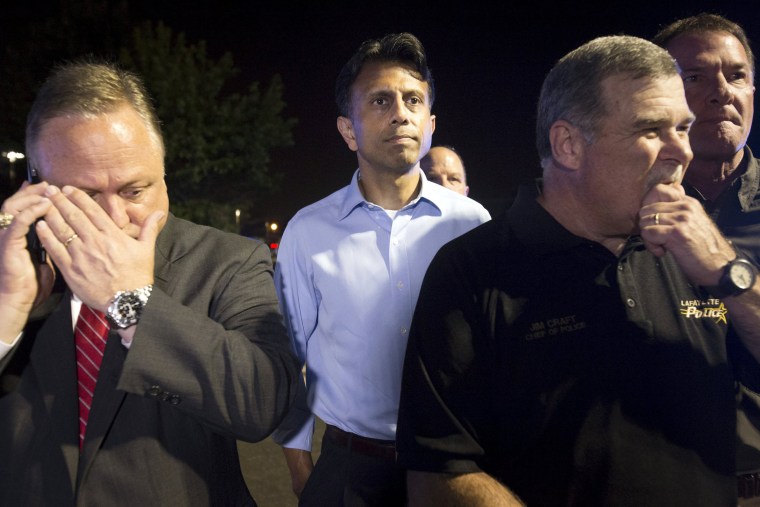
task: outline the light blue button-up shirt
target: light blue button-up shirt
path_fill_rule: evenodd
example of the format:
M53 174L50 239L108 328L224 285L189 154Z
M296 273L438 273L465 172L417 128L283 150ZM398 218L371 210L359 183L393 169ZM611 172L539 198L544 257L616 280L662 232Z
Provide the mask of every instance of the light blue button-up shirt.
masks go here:
M409 328L424 274L434 255L443 244L491 218L488 211L475 201L427 180L421 170L422 187L419 196L391 217L383 208L366 201L359 190L357 169L350 185L301 210L289 221L280 243L275 273L275 283L294 349L306 368L307 396L296 404L286 420L273 436L276 442L286 447L310 450L315 414L327 423L350 432L377 439L394 440L395 436L402 370Z

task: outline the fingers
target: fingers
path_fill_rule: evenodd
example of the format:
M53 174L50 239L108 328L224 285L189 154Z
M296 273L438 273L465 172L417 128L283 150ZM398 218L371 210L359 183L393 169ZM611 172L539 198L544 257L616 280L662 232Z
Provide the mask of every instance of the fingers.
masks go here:
M12 218L8 226L0 230L0 234L3 238L3 243L22 242L22 247L26 248L26 235L37 219L43 217L51 207L50 201L44 198L33 199L33 204L28 205L22 210L12 215Z
M654 228L662 232L666 231L662 226L678 226L686 224L694 228L710 227L714 224L703 208L700 202L695 199L684 194L675 200L667 201L658 201L643 205L640 209L638 214L639 218L639 226L641 230ZM670 197L676 197L675 193Z
M693 219L692 212L692 204L682 195L681 186L658 184L644 198L645 203L639 211L639 218L638 222L640 234L648 250L656 256L660 257L673 247L673 243L683 240L681 235L685 227L690 224ZM700 211L702 206L697 203Z
M24 184L21 189L1 204L2 212L13 217L7 227L0 229L0 297L3 301L3 314L0 318L6 330L18 327L17 333L26 321L26 317L34 304L37 304L49 294L52 283L52 265L49 258L47 265L35 266L27 249L27 234L37 219L44 216L51 207L51 202L43 196L45 185L34 185ZM38 270L42 276L37 275Z
M143 286L152 283L155 243L165 211L152 212L142 223L126 223L123 228L112 218L111 214L85 192L75 188L66 186L60 189L51 185L46 191L46 195L52 204L43 221L37 224L38 236L69 286L83 301L99 308L118 290ZM124 211L124 218L131 219Z
M26 182L22 185L21 189L7 199L0 208L1 212L11 216L11 223L1 229L4 230L14 227L14 222L16 223L15 228L22 228L26 231L31 223L38 218L42 217L51 203L44 195L46 189L48 185L45 183L33 185Z
M166 214L162 211L155 211L148 216L144 223L138 238L141 241L148 241L154 244L161 228L161 223Z
M645 246L647 250L657 257L661 257L665 255L667 251L663 246L659 245L649 242L645 242Z
M111 216L96 202L86 193L81 190L71 186L64 186L60 191L68 200L61 200L61 210L67 222L73 225L76 232L82 235L76 225L76 221L82 220L89 226L90 224L100 231L107 233L112 233L119 228L114 222Z
M63 243L64 247L68 249L70 243L79 238L78 234L76 233L74 233L66 239Z
M654 189L647 197L656 196L678 199L647 203L639 210L639 224L640 234L647 249L658 257L670 252L693 283L702 285L712 279L716 271L735 255L728 241L722 236L717 227L698 201L682 193L680 188Z
M0 211L14 215L21 213L24 210L34 205L44 199L45 190L49 185L45 183L36 184L32 185L25 181L19 190L5 201L0 209Z
M647 192L642 201L642 207L656 203L667 202L676 202L682 199L686 195L683 186L676 184L662 184L662 183L654 186Z
M116 233L119 229L108 214L89 196L84 192L71 186L66 186L61 189L51 185L46 189L45 194L54 206L44 217L50 229L39 235L44 245L53 250L61 250L49 242L57 242L65 248L69 246L76 239L86 240L97 236L99 232L109 235Z
M657 212L652 214L641 213L639 220L639 228L641 237L644 241L645 247L653 254L658 257L665 255L666 251L665 245L669 239L667 233L669 228L668 223L668 214Z
M67 245L64 244L68 238L59 239L57 234L50 227L48 218L36 223L36 231L41 243L48 253L59 267L69 265L71 261L70 256L66 253Z
M643 229L644 227L653 226L665 225L665 219L666 215L663 213L658 212L648 215L640 212L639 226ZM660 221L662 216L662 222Z
M46 191L46 195L50 200L54 207L46 216L45 218L50 230L58 242L63 243L75 233L84 238L90 236L95 227L86 211L76 203L67 195L61 192L61 190L54 186L50 186ZM52 241L53 237L48 239Z
M97 230L90 217L92 212L84 209L72 199L70 199L71 187L65 187L68 193L63 192L57 187L50 185L45 190L45 195L52 205L45 215L45 219L37 224L36 229L39 238L45 248L61 269L71 264L71 256L68 250L77 241L81 241L86 237L92 237ZM99 207L87 195L87 198L95 207ZM77 191L81 194L86 196L83 192Z

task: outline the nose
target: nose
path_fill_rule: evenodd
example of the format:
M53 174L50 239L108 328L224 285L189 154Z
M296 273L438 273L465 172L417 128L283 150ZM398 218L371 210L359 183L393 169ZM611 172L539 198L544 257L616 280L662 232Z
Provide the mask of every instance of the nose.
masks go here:
M402 97L398 97L392 102L390 111L392 124L406 124L409 122L408 111L406 104Z
M716 78L713 89L711 91L709 98L710 103L721 106L730 104L733 100L733 94L730 85L723 74L719 73Z
M125 202L120 196L116 195L107 196L102 194L98 198L98 203L108 214L117 226L123 229L125 227L130 223L130 218L128 214Z
M660 159L681 165L685 168L689 164L693 157L693 153L689 141L688 133L683 131L678 131L674 129L671 134L664 139L662 148L660 152Z

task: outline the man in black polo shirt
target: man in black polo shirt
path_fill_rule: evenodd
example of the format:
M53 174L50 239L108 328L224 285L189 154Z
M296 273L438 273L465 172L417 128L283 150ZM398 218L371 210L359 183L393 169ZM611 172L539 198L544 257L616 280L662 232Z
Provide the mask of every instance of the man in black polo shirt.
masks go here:
M538 108L537 143L543 169L543 179L522 189L505 217L483 225L442 247L426 274L411 330L404 372L397 442L400 463L407 468L410 505L531 505L728 506L736 503L734 379L760 387L760 289L754 266L738 256L695 199L686 196L680 182L692 156L687 133L693 120L675 64L664 50L644 40L624 35L591 40L559 61L544 81Z

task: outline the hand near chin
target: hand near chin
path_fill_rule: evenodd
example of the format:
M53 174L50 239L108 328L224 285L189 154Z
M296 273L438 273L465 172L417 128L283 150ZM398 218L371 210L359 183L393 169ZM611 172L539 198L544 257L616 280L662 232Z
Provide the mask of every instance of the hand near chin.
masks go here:
M692 282L698 285L715 285L721 268L736 256L734 249L722 235L714 223L697 200L686 195L682 186L673 184L657 184L644 197L638 217L641 236L648 250L658 257L670 253Z
M133 289L153 283L153 275L155 244L164 212L157 211L150 214L140 228L136 238L124 230L136 226L130 223L121 228L102 207L85 193L72 187L64 187L63 191L51 186L46 193L53 205L45 216L45 222L38 225L40 239L58 267L71 290L90 306L104 311L110 299L117 291Z

